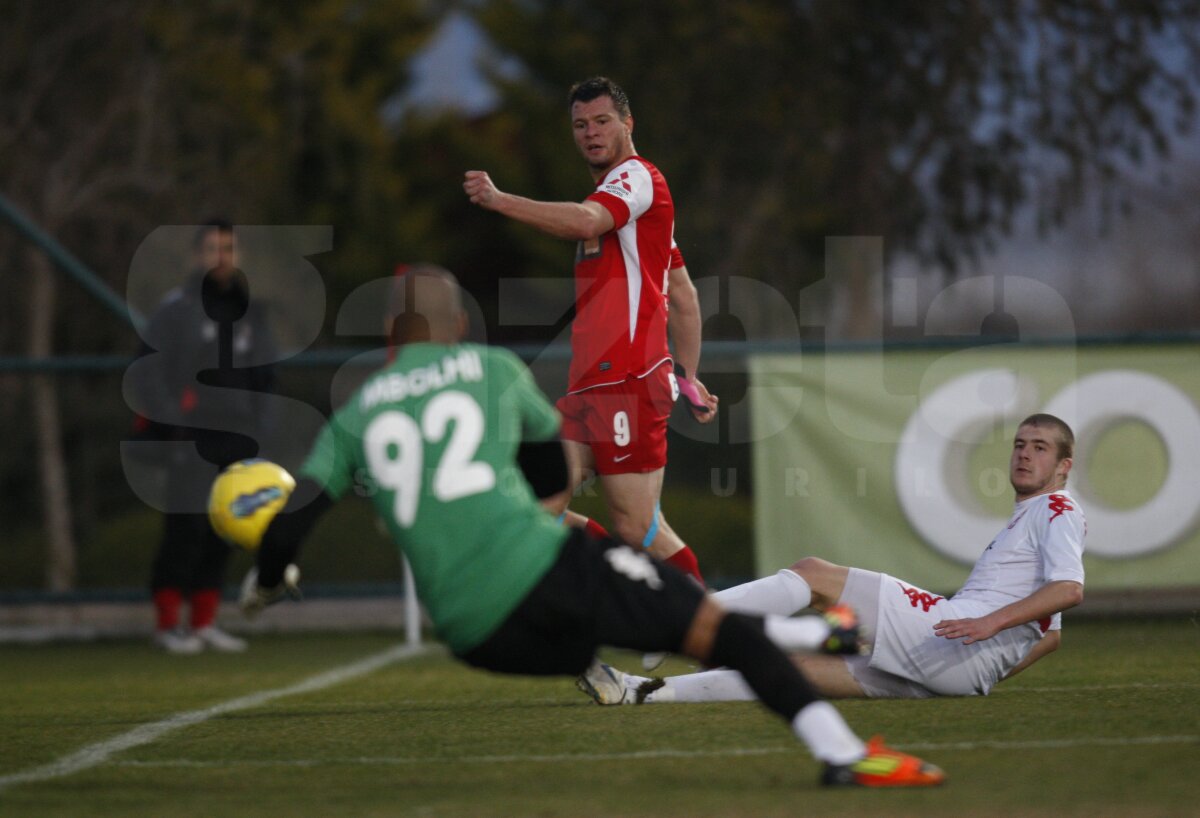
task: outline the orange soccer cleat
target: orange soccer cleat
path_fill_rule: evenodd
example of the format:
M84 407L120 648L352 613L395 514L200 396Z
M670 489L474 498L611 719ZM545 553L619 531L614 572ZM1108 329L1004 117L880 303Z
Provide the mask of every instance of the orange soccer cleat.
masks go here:
M863 649L863 636L861 626L854 610L850 605L839 604L829 608L822 614L830 629L830 635L820 647L820 653L839 655L861 653Z
M945 774L940 768L917 757L888 748L884 745L881 737L875 736L868 742L866 755L860 761L847 765L826 765L821 781L826 786L903 787L927 787L941 785L945 780Z

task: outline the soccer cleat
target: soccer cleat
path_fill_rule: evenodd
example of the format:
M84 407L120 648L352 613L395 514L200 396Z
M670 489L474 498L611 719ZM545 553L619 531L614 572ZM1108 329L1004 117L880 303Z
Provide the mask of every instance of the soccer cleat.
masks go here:
M821 785L836 787L928 787L941 785L945 780L945 774L940 768L921 759L886 747L877 735L868 742L866 755L857 762L847 765L826 764L821 779Z
M590 697L599 705L615 705L622 704L626 691L625 674L595 659L587 670L576 681L576 687Z
M194 633L195 637L201 641L203 645L220 652L235 653L243 652L248 648L245 640L234 636L214 626L207 626L197 629Z
M639 686L651 680L625 673L595 659L591 666L576 681L576 687L601 706L642 703L638 696Z
M204 650L204 643L195 635L179 629L172 629L168 630L157 630L153 638L154 646L172 654L181 655L192 655L200 653Z
M820 652L827 654L859 654L862 650L862 636L859 622L854 609L847 605L835 605L826 610L823 615L830 629L829 635L820 647Z

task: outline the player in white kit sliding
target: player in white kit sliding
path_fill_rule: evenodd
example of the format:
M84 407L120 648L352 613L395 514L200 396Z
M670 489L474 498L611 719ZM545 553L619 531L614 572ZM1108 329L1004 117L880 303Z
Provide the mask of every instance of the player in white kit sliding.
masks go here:
M790 615L808 607L824 610L836 604L853 606L874 642L869 653L857 656L795 656L820 694L830 697L916 697L986 695L994 684L1022 670L1060 645L1061 613L1083 599L1084 570L1081 563L1087 524L1078 503L1065 488L1073 457L1074 436L1067 424L1052 415L1036 414L1023 421L1017 431L1010 463L1010 478L1017 501L1010 521L984 550L960 592L947 599L885 574L841 566L811 556L776 574L714 595L727 610ZM717 670L662 679L646 679L604 667L609 681L595 698L602 704L742 700L754 697L735 671Z

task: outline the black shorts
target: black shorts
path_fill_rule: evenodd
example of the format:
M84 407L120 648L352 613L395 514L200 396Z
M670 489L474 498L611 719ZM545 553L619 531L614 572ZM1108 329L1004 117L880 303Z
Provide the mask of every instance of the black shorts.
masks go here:
M575 528L564 544L558 559L507 619L484 642L458 657L468 664L493 671L531 675L576 675L586 670L598 647L603 645L647 652L678 651L705 592L689 577L669 566L658 563L639 550L610 539L596 539Z

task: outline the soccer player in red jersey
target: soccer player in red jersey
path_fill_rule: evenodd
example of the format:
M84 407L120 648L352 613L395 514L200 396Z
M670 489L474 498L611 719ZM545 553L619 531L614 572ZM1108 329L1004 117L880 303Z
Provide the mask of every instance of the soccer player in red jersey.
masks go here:
M715 418L718 401L695 376L700 356L701 322L698 298L674 238L674 205L666 181L656 167L635 152L632 140L634 122L625 92L608 78L596 77L574 85L567 96L574 138L597 187L582 203L537 201L500 191L485 171L467 171L463 187L473 203L556 236L579 242L575 264L576 318L572 327L572 357L567 395L556 403L563 416L563 436L571 463L573 490L592 469L600 477L615 536L702 580L694 554L665 521L659 506L666 456L667 420L676 397L684 395L695 418L703 424ZM668 346L668 326L676 347L674 358ZM590 522L573 514L575 524Z

